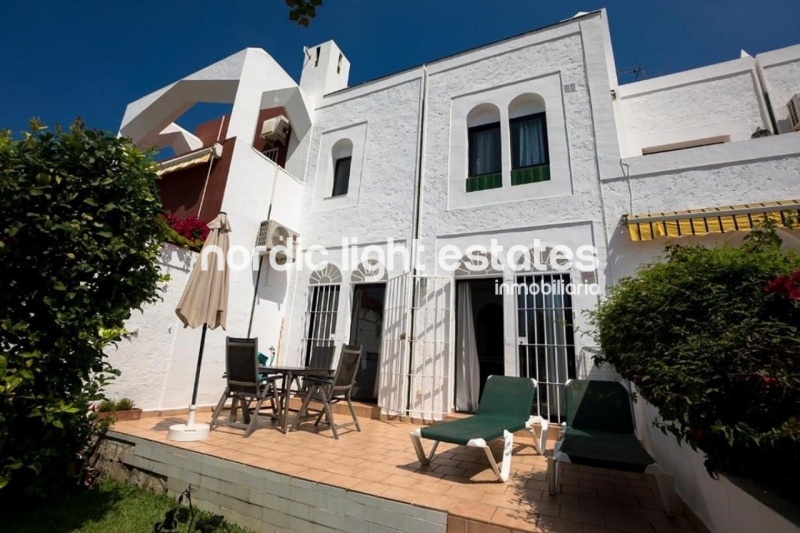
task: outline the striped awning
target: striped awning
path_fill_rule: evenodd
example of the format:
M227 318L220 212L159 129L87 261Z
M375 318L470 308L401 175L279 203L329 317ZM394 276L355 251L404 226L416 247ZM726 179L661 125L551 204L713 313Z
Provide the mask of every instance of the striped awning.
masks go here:
M631 241L649 241L662 237L679 237L696 235L718 234L739 231L749 231L761 225L767 220L771 220L778 227L797 227L800 222L800 200L779 201L668 212L633 215L623 215L623 222L627 225Z
M212 157L217 158L221 157L222 153L222 147L219 143L213 146L185 154L160 163L157 175L161 176L165 174L202 164L210 161Z

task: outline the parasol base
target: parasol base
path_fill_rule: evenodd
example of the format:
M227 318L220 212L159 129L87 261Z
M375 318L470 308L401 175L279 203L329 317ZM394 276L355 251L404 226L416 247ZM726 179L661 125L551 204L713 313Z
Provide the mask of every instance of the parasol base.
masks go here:
M210 430L210 426L207 424L202 423L198 424L193 424L190 428L188 424L177 424L170 427L167 438L168 440L186 442L203 440L208 437Z

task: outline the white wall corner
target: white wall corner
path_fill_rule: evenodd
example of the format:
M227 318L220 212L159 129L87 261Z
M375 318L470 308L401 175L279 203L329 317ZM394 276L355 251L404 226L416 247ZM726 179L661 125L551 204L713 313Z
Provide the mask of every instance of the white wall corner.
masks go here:
M620 148L618 128L612 95L617 86L616 68L614 63L606 14L603 9L602 16L581 21L581 32L586 73L593 119L599 179L620 174Z
M349 79L350 63L333 40L315 46L304 48L303 65L301 76L300 85L303 91L314 103L314 107L321 102L322 96L347 88Z

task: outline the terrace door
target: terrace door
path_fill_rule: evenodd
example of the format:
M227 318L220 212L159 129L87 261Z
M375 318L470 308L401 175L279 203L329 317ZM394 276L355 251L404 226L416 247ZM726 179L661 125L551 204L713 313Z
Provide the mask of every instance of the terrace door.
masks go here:
M352 395L354 399L369 402L377 402L378 396L378 375L381 351L382 333L386 288L385 282L375 284L360 284L355 286L353 294L352 315L350 338L349 344L362 346L363 352Z
M504 347L503 296L495 291L495 282L497 278L463 279L456 282L456 308L455 383L455 410L462 412L475 412L487 378L491 375L505 375Z

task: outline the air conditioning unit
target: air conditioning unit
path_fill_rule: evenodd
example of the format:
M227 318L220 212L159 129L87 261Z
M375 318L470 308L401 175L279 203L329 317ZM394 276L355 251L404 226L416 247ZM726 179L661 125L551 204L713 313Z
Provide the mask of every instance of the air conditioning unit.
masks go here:
M276 252L276 258L284 262L287 260L295 261L297 249L298 234L273 220L261 222L255 245L255 252L261 255L269 254L273 248L282 247L282 250Z
M794 131L800 131L800 94L795 94L791 99L788 104L789 115L789 119L792 127Z
M272 143L279 141L285 144L289 131L290 123L288 118L282 115L281 115L265 120L262 125L261 138L265 141Z

